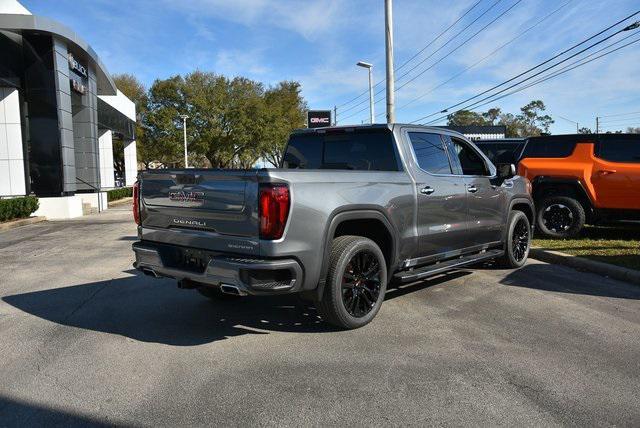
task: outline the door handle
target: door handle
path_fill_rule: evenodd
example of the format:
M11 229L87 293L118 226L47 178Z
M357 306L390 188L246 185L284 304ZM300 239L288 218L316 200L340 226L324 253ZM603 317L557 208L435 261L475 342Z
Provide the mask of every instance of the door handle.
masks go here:
M617 170L609 169L602 169L597 171L599 175L609 175L617 172L615 171Z
M475 185L471 185L467 187L468 192L474 193L478 190Z
M428 195L432 194L432 193L436 190L429 186L423 187L420 191L421 194Z

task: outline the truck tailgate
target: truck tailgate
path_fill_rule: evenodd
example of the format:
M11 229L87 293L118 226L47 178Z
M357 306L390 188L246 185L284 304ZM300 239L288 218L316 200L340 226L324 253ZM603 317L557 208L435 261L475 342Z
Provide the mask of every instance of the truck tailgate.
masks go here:
M258 186L256 170L207 170L187 169L185 170L158 170L142 172L140 178L141 215L143 231L147 228L156 231L145 238L149 239L210 249L227 250L233 249L228 242L235 242L240 253L258 253L257 243L259 235L258 210ZM244 240L250 240L252 245L241 245ZM158 233L162 231L174 233L168 234ZM221 239L210 239L214 237Z

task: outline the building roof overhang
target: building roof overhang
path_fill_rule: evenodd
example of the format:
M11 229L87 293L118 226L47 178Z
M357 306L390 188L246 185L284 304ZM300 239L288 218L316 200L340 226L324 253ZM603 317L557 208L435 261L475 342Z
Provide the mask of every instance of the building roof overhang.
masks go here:
M34 15L14 14L0 14L0 30L6 30L20 32L28 31L46 33L62 38L69 44L71 44L75 54L80 53L81 58L89 62L95 67L96 71L97 95L117 95L117 91L115 83L97 54L88 43L78 36L77 33L59 22L43 17Z

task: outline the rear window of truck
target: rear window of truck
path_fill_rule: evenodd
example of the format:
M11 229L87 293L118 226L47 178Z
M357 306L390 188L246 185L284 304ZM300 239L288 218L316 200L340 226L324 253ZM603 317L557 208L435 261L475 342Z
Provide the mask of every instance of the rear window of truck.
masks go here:
M290 138L283 160L282 167L286 169L327 169L350 170L385 171L400 171L392 133L386 129L377 130L349 131L315 133L307 133L293 134Z

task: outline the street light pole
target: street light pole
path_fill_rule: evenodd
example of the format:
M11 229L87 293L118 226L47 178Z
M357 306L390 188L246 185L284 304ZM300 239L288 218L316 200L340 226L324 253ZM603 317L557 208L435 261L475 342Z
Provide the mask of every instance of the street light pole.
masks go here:
M395 101L394 72L393 49L393 29L392 6L392 0L385 0L385 36L386 58L386 102L387 112L386 110L387 123L395 123Z
M366 62L360 61L355 65L368 69L369 94L370 108L370 123L373 124L375 120L374 105L373 81L373 77L372 73L373 65Z
M184 114L179 116L183 119L183 126L184 146L184 167L188 169L188 161L187 140L186 121L189 116Z

